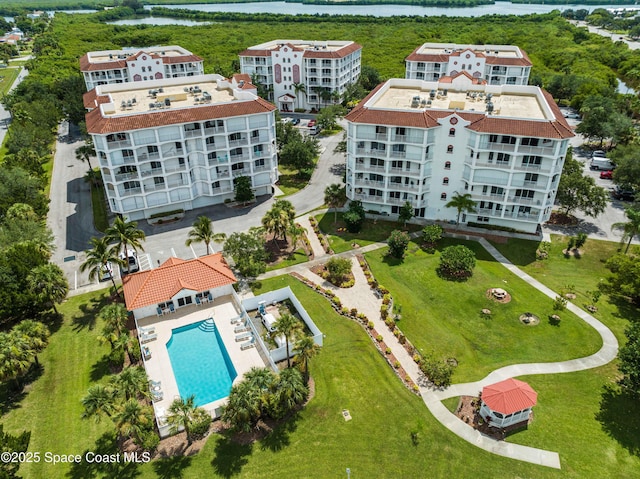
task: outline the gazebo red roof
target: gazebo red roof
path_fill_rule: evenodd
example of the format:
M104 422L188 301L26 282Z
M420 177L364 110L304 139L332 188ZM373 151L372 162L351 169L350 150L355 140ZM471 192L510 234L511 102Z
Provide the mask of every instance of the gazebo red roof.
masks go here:
M532 407L537 403L537 393L525 382L512 378L484 387L482 391L482 400L491 410L507 415Z

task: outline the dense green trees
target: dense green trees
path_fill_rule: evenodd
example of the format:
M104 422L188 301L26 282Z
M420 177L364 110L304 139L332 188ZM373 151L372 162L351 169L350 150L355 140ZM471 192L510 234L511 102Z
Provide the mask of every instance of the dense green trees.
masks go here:
M0 332L0 382L4 382L13 381L16 390L22 390L22 384L21 380L29 371L33 364L39 365L37 355L46 347L50 333L48 327L42 323L31 320L24 320L8 332Z
M640 145L634 143L626 145L618 145L610 154L611 160L616 164L616 168L613 173L613 178L616 184L631 187L640 190Z
M260 228L252 228L246 233L234 233L229 236L224 244L223 253L232 258L238 271L244 276L249 277L255 277L266 271L266 261L268 258L268 254L265 248L264 231Z
M570 215L574 210L579 210L588 216L595 217L599 215L604 211L609 195L605 189L596 185L595 179L584 174L582 164L573 158L570 151L568 152L563 167L563 172L559 182L556 200L563 210L564 215Z
M13 454L18 453L24 453L27 451L30 440L30 432L24 431L20 434L14 435L4 432L2 423L0 426L0 453L4 454L5 453ZM0 477L3 479L20 479L17 475L21 461L11 461L3 460L0 464Z
M241 176L234 179L234 198L236 202L240 203L245 204L253 200L255 197L252 187L251 178L247 176Z
M207 431L212 419L210 415L203 408L198 408L195 404L195 396L193 395L185 399L181 397L174 400L169 407L168 412L167 421L171 426L171 430L174 434L180 429L184 429L189 446L195 437L201 435Z
M621 240L624 244L626 240L626 247L624 253L627 254L632 241L636 236L640 235L640 209L636 206L625 208L625 214L628 220L627 222L613 224L611 229L620 229L623 233Z
M626 255L621 253L613 256L606 261L605 265L611 272L605 279L605 281L599 283L599 287L604 293L628 298L637 305L640 305L640 258L636 255Z
M337 220L337 209L343 206L347 199L346 194L346 187L339 184L335 183L326 187L324 193L324 202L328 207L334 209L334 224Z
M331 258L325 264L327 272L327 279L335 285L340 286L345 280L352 270L352 263L350 258L344 258L335 256Z
M619 355L620 364L619 368L624 377L620 381L621 385L635 395L640 397L640 322L634 321L628 326L625 332L627 339L626 344L620 348Z

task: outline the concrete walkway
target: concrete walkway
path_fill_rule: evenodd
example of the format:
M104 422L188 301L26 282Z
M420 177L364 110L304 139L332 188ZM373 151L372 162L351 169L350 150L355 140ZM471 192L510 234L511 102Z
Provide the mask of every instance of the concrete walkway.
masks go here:
M466 395L476 396L484 386L506 379L523 375L552 374L580 371L605 365L617 357L618 343L613 333L602 323L573 304L568 302L567 308L595 329L602 338L603 344L599 351L587 357L560 362L520 364L508 366L495 370L480 381L453 385L443 390L431 387L416 363L381 319L380 308L382 301L374 295L355 256L384 247L386 243L377 243L334 255L326 255L308 222L308 215L306 221L299 219L300 224L307 228L310 241L316 255L313 261L274 271L261 275L258 280L296 272L315 283L335 293L344 307L357 309L373 321L375 328L412 380L420 386L420 393L424 403L437 420L455 434L470 443L491 453L547 467L560 468L560 458L556 452L496 440L482 434L458 418L441 403L444 399ZM338 288L310 271L313 266L325 262L331 256L352 258L355 283L352 288ZM513 273L549 297L555 300L556 293L515 266L485 239L473 237L499 262ZM313 246L317 243L318 251Z

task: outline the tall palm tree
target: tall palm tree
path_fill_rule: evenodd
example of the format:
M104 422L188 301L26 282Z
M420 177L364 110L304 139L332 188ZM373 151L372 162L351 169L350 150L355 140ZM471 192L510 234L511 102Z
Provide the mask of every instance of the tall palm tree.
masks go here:
M621 242L627 241L625 252L627 254L631 243L634 237L640 235L640 209L630 207L625 209L625 214L629 220L628 222L620 223L616 223L612 225L611 229L622 229L623 233L621 240Z
M288 313L281 313L280 317L274 322L274 327L277 333L284 335L286 344L287 366L289 369L291 366L289 352L289 344L292 337L301 330L301 325L297 318Z
M83 419L94 418L95 422L100 422L103 416L112 417L112 416L116 410L116 392L112 387L99 384L97 384L90 387L81 401L84 409L82 416Z
M125 402L113 417L118 433L121 437L125 437L132 438L135 444L140 445L145 432L150 431L153 427L153 411L151 407L142 405L138 400L131 398Z
M103 307L98 314L98 318L104 322L103 335L107 338L111 338L110 343L111 344L119 338L122 334L126 332L126 325L128 318L128 312L125 306L118 304L110 304Z
M33 359L34 354L21 334L12 331L9 333L0 333L0 382L11 380L15 381L16 388L20 391L21 385L19 379L29 368Z
M342 206L343 206L347 199L346 194L346 187L340 185L340 184L335 183L326 187L324 194L324 203L330 208L334 208L334 225L337 221L337 209Z
M304 402L308 396L309 391L300 371L294 368L289 368L280 372L274 392L274 401L276 417L282 417L292 410L298 405Z
M85 141L85 144L79 147L75 151L75 155L77 160L87 163L90 171L93 171L93 167L92 167L90 159L96 155L95 149L91 137Z
M295 96L298 103L298 108L300 107L299 100L299 93L301 93L306 94L307 90L306 91L306 86L302 83L293 83L292 85L294 89Z
M292 221L288 229L291 238L292 248L292 255L296 249L296 245L299 239L305 234L306 230L301 226Z
M39 365L38 357L37 355L45 349L48 343L50 332L49 328L42 322L27 319L22 321L11 330L23 336L26 346L33 354L36 365Z
M85 261L80 266L80 271L83 272L89 269L89 280L94 281L99 278L103 271L106 271L108 263L115 265L123 265L124 261L119 258L117 248L109 246L107 237L103 237L99 238L93 237L90 241L92 248L85 251L86 257ZM120 296L113 274L109 274L115 291L118 297Z
M309 361L319 352L320 348L314 341L313 337L305 335L295 343L294 348L298 353L294 356L294 363L298 365L302 369L303 377L307 384L309 380Z
M145 370L139 366L124 368L120 373L112 377L111 383L120 394L123 394L126 400L135 399L149 395L148 385L149 383Z
M223 408L221 419L230 424L232 428L242 431L247 432L251 431L260 418L263 406L263 396L262 392L247 381L242 381L232 387L226 404Z
M243 380L247 382L253 386L261 390L269 390L271 387L275 379L273 372L267 368L252 367L250 370L245 373Z
M171 427L171 431L173 434L177 433L180 427L184 428L189 446L192 442L192 437L190 432L190 428L197 408L195 404L195 395L192 395L185 399L181 397L175 399L169 406L167 420Z
M69 288L68 282L61 268L55 264L51 263L47 263L33 269L27 277L27 281L31 290L36 293L36 296L42 301L50 304L56 314L58 314L56 303L61 303L66 298Z
M194 243L204 242L206 246L206 254L210 255L210 245L211 241L220 243L224 241L226 237L226 233L214 233L211 219L203 215L204 216L199 216L193 224L191 229L188 234L189 237L185 243L187 247Z
M460 217L463 211L468 212L475 212L476 202L472 199L472 195L468 193L464 194L455 193L451 200L447 203L446 203L445 207L451 207L457 209L457 217L456 224L459 225Z
M279 212L280 222L280 232L282 233L284 241L287 241L287 237L286 235L290 226L294 222L295 216L295 209L291 202L287 200L278 199L274 203L272 208Z
M126 272L129 273L129 266L128 255L129 245L133 250L135 254L139 250L145 251L141 244L141 240L145 239L145 233L141 230L137 228L137 222L133 221L126 221L126 218L119 216L115 218L113 224L104 232L109 241L116 243L118 249L122 248L125 259Z

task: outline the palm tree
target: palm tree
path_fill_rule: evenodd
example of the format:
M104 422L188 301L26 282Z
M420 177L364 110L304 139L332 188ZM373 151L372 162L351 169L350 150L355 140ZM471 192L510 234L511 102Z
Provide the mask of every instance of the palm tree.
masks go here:
M334 225L337 221L337 208L343 206L347 199L346 194L346 188L336 183L327 186L324 192L324 201L326 205L330 208L334 208Z
M22 321L12 329L18 334L23 336L26 346L33 354L36 365L39 365L38 357L37 355L45 349L48 343L50 332L49 328L42 322L27 319Z
M218 243L223 242L226 237L226 233L214 233L211 219L203 215L204 216L199 216L193 224L191 229L188 234L189 237L185 243L187 247L194 243L204 242L206 246L206 254L210 255L210 243L213 241Z
M286 344L287 366L289 368L291 367L289 353L289 342L292 337L301 330L300 321L292 315L288 313L281 313L280 317L275 322L273 325L277 333L284 335Z
M125 399L127 400L149 395L149 390L148 386L149 382L145 370L140 366L124 368L119 374L112 376L111 383L118 392L124 395Z
M187 399L177 398L169 405L167 420L171 427L171 433L173 434L177 433L180 427L184 428L188 442L188 446L192 444L192 439L190 431L190 427L194 418L194 414L197 408L195 404L195 395L191 395Z
M294 363L301 367L305 383L308 383L309 379L309 360L319 353L320 348L314 341L313 337L305 335L295 343L294 348L298 353L294 356Z
M138 400L131 398L126 401L113 417L118 433L121 437L128 437L133 439L134 443L140 446L141 439L146 432L152 429L153 425L153 415L152 408L142 405Z
M98 314L98 318L104 322L103 332L103 336L108 339L111 345L124 333L126 332L126 325L129 314L125 306L118 304L110 304L103 307Z
M115 265L122 265L125 263L120 258L118 254L117 248L109 246L107 237L98 238L94 237L90 240L92 248L85 251L86 257L85 261L80 266L80 271L83 272L89 269L89 280L94 281L101 276L102 272L108 270L108 263ZM110 277L117 296L120 297L120 295L112 273L111 272Z
M108 241L116 243L118 249L122 248L125 259L126 272L129 273L128 246L131 246L135 254L138 249L144 251L140 241L145 239L145 233L141 230L137 228L137 222L133 221L126 221L126 219L120 216L115 218L113 223L105 232Z
M289 225L288 231L291 237L292 247L292 255L296 250L296 245L300 237L304 235L306 231L303 227L293 222Z
M58 314L56 303L61 303L66 298L69 288L67 280L61 268L55 264L51 263L47 263L33 269L28 276L27 279L31 291L35 292L38 299L51 305L55 313Z
M227 403L223 408L221 419L225 422L230 424L232 428L246 432L250 432L260 418L263 406L263 396L262 392L247 381L243 381L232 387Z
M472 195L468 193L464 194L455 193L451 200L447 203L446 203L445 207L452 207L457 209L457 217L456 224L459 225L460 216L463 211L468 212L475 212L476 202L472 199Z
M93 168L90 161L91 157L96 156L95 149L91 137L85 141L85 144L79 147L75 151L76 159L83 162L87 162L89 170L93 172Z
M16 388L20 391L21 385L19 379L30 367L34 354L29 348L27 343L20 333L13 331L9 333L0 333L0 382L11 380L15 381Z
M82 400L82 404L84 409L82 416L83 419L94 418L95 422L100 422L103 415L110 417L113 415L116 409L116 393L113 388L101 384L97 384L90 387Z
M612 225L612 229L623 229L623 235L621 239L621 242L627 241L625 252L627 254L631 243L634 237L638 236L640 233L640 209L630 207L625 209L625 214L630 221L623 223L616 223Z
M298 94L301 93L306 94L307 90L306 91L306 86L302 83L293 83L292 85L294 89L295 96L298 103L298 107L300 106L299 103L299 99Z
M275 388L274 394L274 404L277 417L282 417L295 408L299 404L305 401L308 396L309 391L300 371L294 368L289 368L280 372Z

